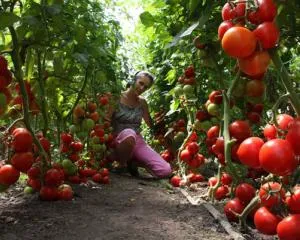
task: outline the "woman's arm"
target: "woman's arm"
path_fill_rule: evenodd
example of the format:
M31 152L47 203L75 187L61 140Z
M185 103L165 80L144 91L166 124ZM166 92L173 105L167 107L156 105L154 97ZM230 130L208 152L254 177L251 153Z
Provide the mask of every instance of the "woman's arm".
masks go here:
M152 128L154 125L153 121L150 115L148 105L145 99L143 98L141 98L141 102L143 109L143 118L145 122L149 128Z

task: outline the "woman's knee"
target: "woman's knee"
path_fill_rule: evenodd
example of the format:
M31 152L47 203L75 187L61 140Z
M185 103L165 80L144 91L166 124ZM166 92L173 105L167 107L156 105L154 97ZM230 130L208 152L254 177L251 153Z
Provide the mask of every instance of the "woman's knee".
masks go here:
M172 170L171 165L167 162L166 162L163 164L158 168L152 170L153 173L156 177L161 178L166 178L171 176L172 174Z
M126 138L121 142L117 145L117 149L124 149L133 150L134 146L135 148L136 141L134 137L133 136L129 136Z

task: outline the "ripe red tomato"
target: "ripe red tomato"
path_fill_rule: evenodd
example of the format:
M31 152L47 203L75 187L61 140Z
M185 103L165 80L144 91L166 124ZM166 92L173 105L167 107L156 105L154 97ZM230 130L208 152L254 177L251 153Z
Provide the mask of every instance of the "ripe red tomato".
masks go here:
M9 81L5 76L1 75L0 76L0 89L1 93L4 89L8 89L6 88L9 84Z
M100 118L100 116L98 112L92 112L94 113L90 113L89 118L93 120L94 122L98 122Z
M79 176L77 175L73 175L75 176L68 176L68 180L72 183L76 184L80 184L81 182L81 180Z
M198 168L204 163L205 159L203 155L198 153L196 154L195 154L193 158L188 162L188 165L193 168Z
M247 138L251 136L251 129L247 121L237 120L233 122L232 122L229 127L230 136L236 139L238 140L236 141L242 141Z
M210 177L208 181L209 186L211 187L215 185L216 185L217 181L217 178L215 177Z
M72 142L71 142L70 146L75 152L79 152L82 151L84 146L83 145L80 141L74 141Z
M89 101L87 105L87 107L90 113L91 113L95 112L97 108L97 104L93 102Z
M26 173L31 167L34 162L34 160L32 152L18 152L20 153L15 153L10 160L12 165L18 170L24 173Z
M267 171L274 174L281 176L289 175L297 168L298 162L295 157L295 155L291 145L287 140L279 139L273 139L266 142L261 148L259 154L259 161L262 168Z
M0 75L2 75L3 71L6 70L7 70L8 64L6 58L4 56L0 55Z
M247 183L242 183L238 185L235 190L235 197L236 197L241 200L242 203L246 205L254 198L256 193L256 189L251 185Z
M77 153L73 153L69 155L68 158L73 162L77 162L80 158L80 157Z
M174 176L170 179L170 181L173 187L179 187L180 185L181 177L176 175Z
M258 103L254 105L252 109L252 111L256 112L260 114L263 112L264 105L262 103Z
M224 21L227 20L232 20L236 18L241 17L245 15L245 3L241 1L238 1L242 3L233 4L235 3L227 3L223 6L222 11L222 18Z
M294 118L288 114L280 114L276 116L276 119L278 124L278 128L285 131L288 130L289 124L293 122Z
M57 169L52 168L47 171L44 177L45 183L48 186L58 186L62 183L64 179L64 175Z
M266 21L272 22L274 19L277 13L277 8L273 1L274 0L258 0L258 8L257 12L260 22L268 22Z
M223 185L230 185L232 183L232 179L231 175L230 175L227 173L223 173L221 177L221 181Z
M241 71L250 76L254 76L258 75L263 74L266 72L270 62L270 56L267 51L255 51L252 55L245 58L239 58L238 60L238 64L241 70Z
M102 177L109 176L109 170L106 168L104 168L100 170L100 173Z
M253 32L256 37L261 44L264 49L268 49L273 48L275 47L279 39L279 30L275 23L273 22L263 22L262 24L258 25L256 29Z
M41 188L41 181L39 179L35 179L29 178L27 180L27 185L33 188L34 190L39 191Z
M206 45L201 42L201 36L196 36L193 41L194 45L197 49L204 49L205 46Z
M277 233L280 240L300 240L300 214L293 214L295 215L290 215L286 217L278 224L277 229Z
M186 145L186 149L193 155L197 153L198 153L199 149L199 145L195 142L191 142Z
M280 184L276 182L267 182L260 187L259 191L259 195L261 202L262 205L267 207L270 208L271 208L280 204L285 197L285 192L281 185L282 184Z
M51 147L51 143L50 142L47 138L43 137L42 137L40 138L39 139L39 140L43 148L46 152L49 152Z
M15 167L9 164L7 164L0 167L0 184L8 186L13 184L19 179L20 173Z
M300 136L300 118L296 118L294 121L289 124L288 132L285 139L290 143L296 155L300 155L300 140L299 142Z
M211 103L220 104L222 103L222 91L219 90L216 90L212 91L209 95L209 99Z
M275 126L270 124L267 124L264 129L263 132L264 135L267 140L275 139L277 136L277 130Z
M219 40L223 40L222 39L224 35L227 30L234 26L234 24L230 21L226 20L228 21L224 21L219 25L218 30L218 34Z
M65 133L61 133L61 139L63 143L67 145L71 143L73 140L73 138L71 134Z
M33 139L31 133L25 128L16 128L12 133L13 137L13 140L12 145L16 152L25 152L31 150L32 148Z
M240 163L240 161L238 157L237 153L240 143L237 142L233 144L231 148L231 159L232 161Z
M58 199L58 191L56 187L42 186L40 190L39 195L40 199L46 201L53 201Z
M192 173L190 177L188 178L191 183L200 182L202 182L206 179L200 174L196 174Z
M300 214L300 186L296 186L294 189L293 193L289 196L287 196L286 201L287 207L288 205L289 210L291 213L295 213Z
M228 221L232 221L237 222L238 220L237 215L236 217L235 213L239 214L243 211L245 207L241 201L237 198L235 198L230 200L225 204L224 209L225 214L228 220Z
M257 230L264 234L269 235L275 235L276 233L276 229L278 224L281 220L281 218L272 213L268 208L264 207L260 207L255 213L254 218L254 223Z
M102 181L102 177L100 173L97 173L92 176L92 180L97 183L100 183Z
M41 172L40 168L36 166L32 166L27 172L28 177L32 179L36 179L40 177Z
M186 149L185 149L181 151L180 155L180 159L185 162L188 162L192 160L192 154Z
M259 114L256 112L250 111L252 112L248 112L247 114L247 118L253 123L256 124L260 122L261 121L261 117L260 114Z
M196 114L196 120L197 118L200 122L201 121L205 120L209 118L209 116L207 112L208 111L202 110L198 110Z
M61 200L69 201L72 200L73 196L73 191L71 186L66 184L63 184L58 187L58 198Z
M263 81L257 80L248 80L246 84L246 95L250 97L261 97L263 94L265 90L265 85Z
M224 199L229 192L229 190L227 186L225 185L223 186L218 187L215 193L215 196L214 196L216 200L219 200Z
M195 76L195 72L194 67L195 66L192 65L188 66L185 70L185 74L186 78L194 78Z
M217 125L213 126L207 131L207 138L212 139L216 139L219 135L220 127Z
M248 57L254 52L256 47L257 41L255 36L251 31L244 27L240 27L234 26L227 30L224 35L221 42L223 50L230 56L232 57L239 58L243 58Z
M102 179L101 183L104 184L109 184L110 180L109 181L109 176L104 176Z
M191 78L185 78L183 83L186 85L194 85L196 83L196 79L193 77L189 77Z
M74 108L73 113L73 115L77 118L81 118L85 116L85 111L79 104Z
M250 167L254 168L258 168L260 167L259 154L260 150L264 143L264 142L261 138L257 137L252 137L245 139L239 146L237 153L239 160L244 164Z

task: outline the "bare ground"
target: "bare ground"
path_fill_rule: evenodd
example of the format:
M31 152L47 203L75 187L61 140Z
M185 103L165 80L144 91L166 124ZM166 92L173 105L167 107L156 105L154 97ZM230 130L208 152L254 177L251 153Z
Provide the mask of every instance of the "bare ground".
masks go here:
M0 240L38 240L42 239L69 240L119 240L123 239L146 240L202 240L226 240L233 239L201 203L197 206L190 204L186 197L177 190L171 189L166 180L155 180L150 178L138 179L125 175L118 175L112 174L110 178L112 182L108 185L99 185L91 182L85 185L72 185L76 195L72 201L66 201L45 202L39 200L37 194L31 195L23 195L23 187L19 185L0 195ZM243 235L246 240L272 240L277 238L258 234L254 229L248 233ZM201 184L197 191L187 191L190 198L197 199L207 191L205 184ZM222 213L222 202L219 202L215 207ZM233 225L233 231L239 232L238 225Z
M70 202L59 201L53 202L41 202L36 195L24 195L21 188L15 187L0 196L0 239L11 240L19 239L26 240L44 239L67 240L85 240L104 239L108 240L123 239L154 240L191 240L195 239L220 240L232 239L203 206L192 206L182 194L167 187L165 181L138 179L127 176L111 175L111 183L107 185L88 184L88 186L80 185L74 186L75 198Z

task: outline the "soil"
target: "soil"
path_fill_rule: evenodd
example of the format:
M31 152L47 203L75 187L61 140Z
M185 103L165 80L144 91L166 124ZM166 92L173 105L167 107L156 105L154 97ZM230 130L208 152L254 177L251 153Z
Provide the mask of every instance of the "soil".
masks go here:
M82 185L72 185L76 197L71 201L62 201L48 202L39 200L37 194L27 195L23 194L23 186L18 185L9 189L6 193L0 194L0 239L11 240L33 240L37 239L74 240L103 240L129 239L146 240L191 240L195 239L218 240L228 240L232 238L219 223L207 210L203 205L192 205L183 194L179 191L170 187L167 180L156 180L149 177L137 179L127 175L110 174L110 185L100 185L92 182ZM256 235L252 235L250 239L263 239Z
M126 175L122 176L111 174L111 183L107 185L100 185L91 183L84 185L74 185L75 197L72 201L65 201L45 202L38 199L37 194L31 195L25 195L21 186L13 187L5 193L0 195L0 239L11 240L33 240L38 239L73 240L79 239L90 240L99 239L114 240L118 239L159 240L205 239L210 240L231 239L230 237L212 216L201 206L192 206L182 194L167 187L166 180L138 179Z

